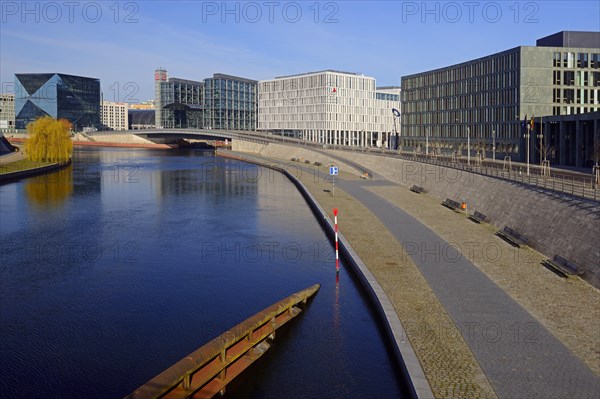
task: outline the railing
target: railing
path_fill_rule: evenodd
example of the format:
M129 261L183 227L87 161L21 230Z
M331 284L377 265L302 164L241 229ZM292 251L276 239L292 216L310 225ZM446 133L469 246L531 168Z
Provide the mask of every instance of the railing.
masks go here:
M513 163L508 169L500 162L489 161L477 166L474 160L470 166L465 159L459 158L453 161L450 157L442 156L427 156L419 154L382 149L343 147L335 146L339 150L365 153L375 155L402 159L456 169L482 175L520 183L573 196L597 201L600 200L600 187L596 184L592 175L587 176L581 173L552 169L548 176L548 169L535 165L530 165L530 174L526 174L526 165ZM334 149L332 145L329 149Z
M320 284L315 284L284 299L272 305L229 330L192 353L155 377L126 397L130 399L167 398L210 398L219 393L223 393L227 384L237 376L264 353L270 346L268 340L274 339L276 330L302 312L298 305L306 303L320 288Z

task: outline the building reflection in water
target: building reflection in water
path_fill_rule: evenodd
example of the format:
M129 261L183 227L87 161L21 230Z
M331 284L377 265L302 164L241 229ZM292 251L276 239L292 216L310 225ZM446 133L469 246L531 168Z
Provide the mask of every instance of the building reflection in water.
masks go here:
M37 208L50 209L62 206L68 198L73 192L73 168L71 164L68 167L55 172L34 177L26 180L25 187L25 191L28 201Z

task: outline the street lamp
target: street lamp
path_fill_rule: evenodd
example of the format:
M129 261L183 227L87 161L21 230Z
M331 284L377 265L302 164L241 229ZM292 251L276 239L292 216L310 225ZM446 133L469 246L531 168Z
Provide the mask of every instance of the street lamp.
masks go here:
M392 112L394 116L394 121L395 141L395 150L397 150L400 148L399 143L399 137L396 125L396 118L400 118L401 114L399 113L401 112L394 108L392 108Z
M540 124L540 130L539 134L536 135L537 138L539 138L540 160L540 165L543 166L544 162L546 159L545 149L543 145L543 131L542 127L543 127L542 121Z
M492 130L492 142L493 140L492 147L493 157L493 161L495 161L495 152L496 148L495 143L495 130Z
M526 151L527 155L526 156L527 170L527 174L529 177L530 169L530 164L529 166L530 158L530 148L529 150L530 142L530 134L531 126L528 122L527 127L527 132L524 136L526 140Z
M428 155L429 140L428 142L429 135L429 128L426 128L426 158Z
M467 157L468 165L470 165L470 131L468 126L467 128Z

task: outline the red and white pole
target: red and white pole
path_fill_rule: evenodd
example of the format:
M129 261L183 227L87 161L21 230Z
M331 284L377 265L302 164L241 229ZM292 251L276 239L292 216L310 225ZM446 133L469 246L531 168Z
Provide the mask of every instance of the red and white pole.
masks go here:
M337 219L338 209L334 207L333 211L334 215L335 235L335 244L336 264L336 273L339 273L339 257L338 236L338 226Z

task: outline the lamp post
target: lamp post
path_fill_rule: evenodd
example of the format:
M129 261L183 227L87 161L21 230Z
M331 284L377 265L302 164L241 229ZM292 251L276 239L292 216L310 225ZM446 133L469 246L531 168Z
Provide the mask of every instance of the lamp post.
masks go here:
M531 125L527 123L527 132L524 136L526 140L526 150L527 154L526 155L527 171L527 175L529 176L530 170L530 164L529 166L530 160L530 135Z
M470 167L470 131L468 126L467 128L467 158L468 164Z
M495 130L492 130L492 142L493 140L492 147L493 157L493 161L495 161L495 152L496 148L495 143Z
M539 139L540 159L540 165L543 166L546 157L545 150L543 144L543 122L540 122L540 133L536 135Z
M392 112L394 116L394 121L395 141L395 150L399 150L400 148L399 141L399 137L396 124L396 118L400 118L401 114L399 113L401 112L394 108L392 108Z
M429 140L428 142L429 134L429 128L426 128L426 157L428 156Z

